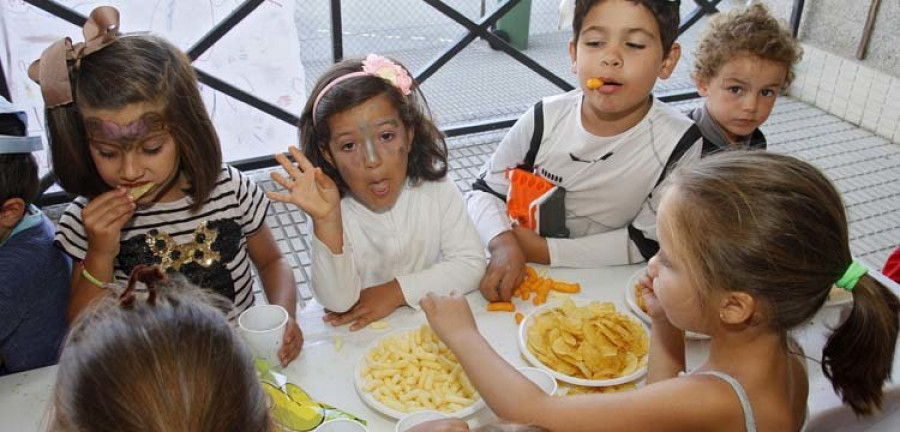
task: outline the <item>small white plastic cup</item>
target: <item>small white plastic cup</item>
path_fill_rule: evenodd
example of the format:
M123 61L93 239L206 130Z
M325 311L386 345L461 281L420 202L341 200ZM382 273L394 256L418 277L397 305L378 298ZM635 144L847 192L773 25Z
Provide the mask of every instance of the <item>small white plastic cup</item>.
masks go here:
M403 432L407 431L413 427L429 421L447 419L452 418L447 414L435 411L418 411L405 416L397 423L395 431L398 432Z
M283 334L288 318L288 313L284 308L278 305L259 305L248 308L238 318L239 331L255 356L267 361L273 366L281 365L278 354L283 342Z
M334 419L325 422L318 426L313 432L366 432L369 430L363 425L356 421L348 419Z
M558 384L554 377L545 371L534 367L519 367L517 370L541 388L546 393L549 395L554 395L558 388Z

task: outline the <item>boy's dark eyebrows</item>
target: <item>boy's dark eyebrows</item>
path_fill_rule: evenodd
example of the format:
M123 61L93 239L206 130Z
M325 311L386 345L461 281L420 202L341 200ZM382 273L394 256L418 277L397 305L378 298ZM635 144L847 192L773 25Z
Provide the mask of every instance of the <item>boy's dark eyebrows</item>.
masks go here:
M633 28L628 28L624 29L623 33L627 35L631 35L637 33L642 34L648 37L653 38L658 38L659 36L646 28L638 27ZM581 35L583 36L591 31L595 31L603 34L607 34L611 32L611 30L605 27L593 25L582 30Z
M636 33L643 34L651 38L658 38L659 36L651 31L644 28L638 27L634 28L632 28L626 29L626 34L630 35Z

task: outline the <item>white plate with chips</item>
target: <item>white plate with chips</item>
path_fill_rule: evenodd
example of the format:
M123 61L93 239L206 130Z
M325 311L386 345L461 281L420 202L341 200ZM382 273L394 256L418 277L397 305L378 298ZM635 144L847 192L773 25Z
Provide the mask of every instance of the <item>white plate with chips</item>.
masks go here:
M421 331L421 327L416 328L408 328L398 329L386 334L370 343L365 350L366 354L361 357L358 362L354 372L354 381L356 390L361 399L371 408L387 416L398 420L414 412L426 410L442 412L450 416L458 418L465 418L477 412L486 406L484 400L476 393L473 395L478 398L469 405L452 412L442 411L436 408L417 408L407 411L403 411L395 407L390 406L377 399L372 392L366 390L366 378L364 375L365 370L369 363L367 359L369 353L378 348L382 342L393 338L397 338L409 332ZM387 375L400 375L395 373L387 373Z
M625 300L632 312L648 325L652 325L652 320L646 312L639 306L635 287L638 283L640 278L646 273L647 269L646 267L642 267L631 276L625 287ZM709 336L699 333L688 331L684 333L686 338L692 340L702 340L709 339Z
M648 354L644 354L641 358L637 358L638 364L632 373L607 379L589 379L573 376L556 370L541 361L528 347L528 330L539 316L555 308L561 307L564 301L556 300L535 309L524 318L519 327L519 334L518 341L519 349L525 359L534 366L546 371L558 380L572 384L591 387L601 387L617 385L637 380L646 375ZM633 321L642 331L649 344L649 331L645 324L628 311L617 310L615 311ZM598 300L591 300L573 297L568 297L579 307L585 306L593 302L605 303Z

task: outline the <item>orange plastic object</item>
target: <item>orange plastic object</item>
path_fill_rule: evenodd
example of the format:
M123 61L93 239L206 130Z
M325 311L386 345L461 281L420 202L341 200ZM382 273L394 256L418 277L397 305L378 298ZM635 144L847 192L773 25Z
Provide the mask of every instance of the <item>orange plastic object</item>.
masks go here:
M530 209L530 204L535 200L554 187L550 182L539 176L520 169L513 169L508 171L507 175L510 181L510 191L507 198L507 202L508 216L520 226L534 230L536 228L535 209Z
M487 306L487 310L493 312L499 311L514 312L516 307L510 302L490 302Z

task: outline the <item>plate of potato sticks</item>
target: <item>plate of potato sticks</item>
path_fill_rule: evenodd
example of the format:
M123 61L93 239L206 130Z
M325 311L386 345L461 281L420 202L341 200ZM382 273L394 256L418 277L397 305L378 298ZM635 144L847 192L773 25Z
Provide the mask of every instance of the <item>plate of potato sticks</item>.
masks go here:
M429 326L424 325L418 328L399 329L387 334L371 343L357 365L355 373L355 387L362 400L373 409L395 419L399 419L415 411L437 411L459 418L468 417L485 406L485 402L475 390L453 353L443 344Z

